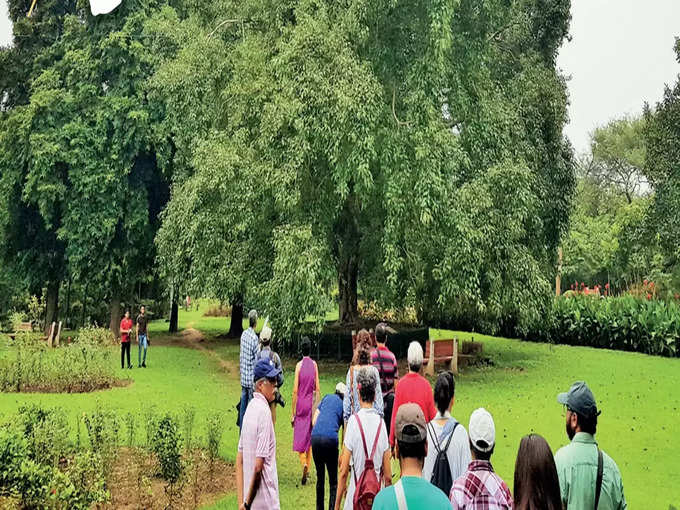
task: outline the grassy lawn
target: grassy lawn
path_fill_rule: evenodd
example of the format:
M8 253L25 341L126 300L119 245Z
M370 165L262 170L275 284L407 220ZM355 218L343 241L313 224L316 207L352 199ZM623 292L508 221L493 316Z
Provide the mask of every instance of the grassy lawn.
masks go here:
M680 504L680 442L677 438L680 409L680 360L579 347L552 346L457 332L459 338L473 338L484 343L484 354L493 361L493 366L469 369L457 378L456 401L453 413L466 427L471 411L482 405L494 415L497 432L497 447L492 461L497 471L511 486L517 450L521 436L533 432L543 435L554 450L567 443L561 406L556 401L556 394L567 389L574 380L585 379L593 390L602 412L597 435L600 446L616 460L622 473L629 508L666 508ZM34 402L65 407L73 416L94 407L97 402L120 411L139 411L145 406L154 405L160 410L179 412L187 404L196 407L198 432L202 435L204 418L213 411L222 411L226 415L221 455L228 460L234 461L238 437L234 407L240 396L238 372L238 345L236 341L210 340L200 343L207 351L171 345L179 338L165 340L163 346L153 345L154 338L167 337L167 323L160 321L152 324L150 332L152 341L148 356L149 368L129 371L135 383L128 387L87 394L0 394L0 414L6 417L24 403ZM292 432L289 406L278 412L277 433L277 455L282 509L315 509L314 470L307 486L299 486L300 469L297 455L292 452ZM211 336L228 329L228 319L201 317L205 307L198 311L180 312L180 328L194 327ZM346 365L323 361L320 366L323 393L332 391L337 381L344 380ZM283 390L287 403L291 401L293 360L286 360L287 379ZM214 509L236 509L236 498L233 493L214 505ZM432 330L432 335L449 336L450 332ZM133 360L138 354L133 346Z

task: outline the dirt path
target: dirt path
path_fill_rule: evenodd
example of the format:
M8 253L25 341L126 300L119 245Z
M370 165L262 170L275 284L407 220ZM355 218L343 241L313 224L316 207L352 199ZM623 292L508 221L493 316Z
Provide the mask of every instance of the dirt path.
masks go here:
M239 372L238 367L233 361L223 359L217 352L205 345L210 345L211 341L206 341L206 337L198 330L191 327L187 327L179 335L161 343L163 345L179 346L198 350L210 356L218 362L221 371L229 375ZM189 326L193 325L190 322Z

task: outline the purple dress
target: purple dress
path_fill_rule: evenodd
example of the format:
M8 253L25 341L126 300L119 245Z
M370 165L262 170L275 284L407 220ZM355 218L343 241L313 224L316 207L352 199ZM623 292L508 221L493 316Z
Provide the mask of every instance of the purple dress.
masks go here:
M306 356L302 360L300 370L298 376L298 387L294 428L293 450L302 453L307 451L311 444L313 394L316 388L316 372L314 360Z

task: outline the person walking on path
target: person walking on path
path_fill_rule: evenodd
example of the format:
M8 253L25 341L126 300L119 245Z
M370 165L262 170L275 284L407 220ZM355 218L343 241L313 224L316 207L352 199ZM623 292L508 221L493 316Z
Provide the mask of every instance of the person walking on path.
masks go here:
M420 373L423 362L423 349L419 342L414 341L409 344L407 355L407 359L409 367L409 371L399 382L396 387L391 419L390 434L390 444L394 447L394 436L393 429L396 417L396 412L400 405L410 402L416 403L420 405L427 422L431 421L436 415L436 410L433 397L432 389L429 382Z
M563 510L561 498L559 481L555 463L551 449L547 442L542 436L535 434L530 434L522 438L517 455L514 476L514 510Z
M356 371L362 368L366 368L369 372L374 374L375 384L378 390L374 400L373 405L377 413L382 417L384 416L384 404L380 387L380 378L378 370L371 363L371 340L368 331L362 329L357 335L356 350L354 354L354 359L356 363L349 367L346 377L346 382L347 390L343 402L343 419L346 425L351 415L358 412L360 408L359 398L355 375Z
M270 360L260 360L253 369L254 385L254 396L243 417L243 429L238 442L237 465L237 487L239 510L280 510L276 453L276 439L269 404L273 401L277 377L280 372Z
M375 335L377 345L371 354L371 361L373 365L377 369L379 374L381 391L384 405L384 417L388 433L390 432L391 418L394 399L394 391L395 381L399 378L397 361L395 355L387 348L387 336L389 328L386 323L380 323L376 326Z
M555 455L555 462L559 479L562 503L566 509L582 509L619 510L627 508L620 471L615 461L599 448L595 439L598 417L600 413L597 408L594 395L585 382L579 381L573 384L568 392L558 394L557 401L565 406L566 430L571 443L559 449Z
M452 373L447 371L440 374L435 384L434 397L438 412L433 420L428 423L427 429L428 435L427 439L428 447L423 469L423 478L438 486L445 494L449 494L453 481L464 474L471 460L468 434L464 426L455 419L450 413L455 401L455 381ZM438 462L442 454L446 457L447 465L440 466ZM448 467L448 474L441 471Z
M320 386L317 363L311 359L311 341L304 336L301 347L303 359L296 364L292 398L292 405L293 413L291 417L291 424L294 429L293 450L299 453L302 466L302 476L301 481L302 485L306 485L311 458L312 411L315 403L320 396Z
M396 452L399 462L401 477L397 483L380 491L373 504L372 510L450 510L451 505L446 494L437 487L422 477L424 461L428 452L426 424L422 409L416 403L408 403L400 406L397 412L395 422Z
M239 408L238 423L239 429L241 432L243 419L248 405L253 396L254 376L254 368L257 360L258 338L254 328L256 327L258 318L257 312L253 309L248 313L249 322L249 326L242 334L240 340L240 354L239 359L240 375L240 379L242 390Z
M470 449L473 459L470 463L465 474L455 481L450 494L450 498L453 510L511 510L513 506L513 500L508 486L493 470L490 459L495 447L495 426L491 414L483 408L479 408L472 413L469 424Z
M127 368L131 370L132 366L130 360L130 339L133 323L130 317L130 312L126 311L119 328L121 336L121 368L125 369L125 357L127 360Z
M284 406L285 402L282 397L279 389L282 385L284 381L283 370L283 366L280 358L278 354L272 350L271 346L273 330L267 325L267 321L266 321L260 333L260 344L258 348L257 360L264 359L271 359L273 362L275 367L281 370L277 382L277 387L274 401L270 404L274 425L276 422L276 407L277 403Z
M145 312L145 307L143 304L140 308L140 313L136 320L136 331L138 347L138 366L141 367L146 368L146 363L147 349L150 342L148 332L148 317ZM142 356L142 349L143 351L143 359Z
M312 452L317 474L316 489L316 510L324 510L325 471L328 471L329 485L329 497L328 510L333 510L337 491L338 459L338 448L339 444L338 437L339 430L343 425L343 414L342 401L347 390L345 383L339 382L336 386L335 393L327 395L323 398L315 412L312 420L313 426L311 438Z
M391 471L389 442L384 421L372 404L379 393L379 387L372 367L362 367L357 370L355 375L359 392L360 410L350 416L343 443L343 447L337 492L335 502L335 510L340 510L346 492L344 510L352 510L356 509L355 492L357 484L362 485L362 481L373 477L364 469L372 465L377 480L373 479L377 486L375 494L379 492L379 482L381 478L385 486L391 485L392 476ZM366 495L357 490L357 497ZM347 486L347 481L348 475L350 479L349 490Z

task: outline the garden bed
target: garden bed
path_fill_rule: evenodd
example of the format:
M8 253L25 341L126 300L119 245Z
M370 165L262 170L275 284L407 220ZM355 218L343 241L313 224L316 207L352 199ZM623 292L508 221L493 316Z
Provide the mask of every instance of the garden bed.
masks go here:
M114 464L110 481L108 485L111 497L110 503L101 507L107 509L133 509L144 508L148 510L167 508L168 499L165 493L165 482L158 477L146 478L141 483L138 474L140 458L145 462L148 455L142 449L124 447L119 450ZM183 459L187 462L196 465L198 470L194 472L193 466L179 496L173 502L172 508L176 510L189 509L212 504L230 492L236 492L235 466L220 459L215 459L211 478L208 460L203 450L195 450Z

